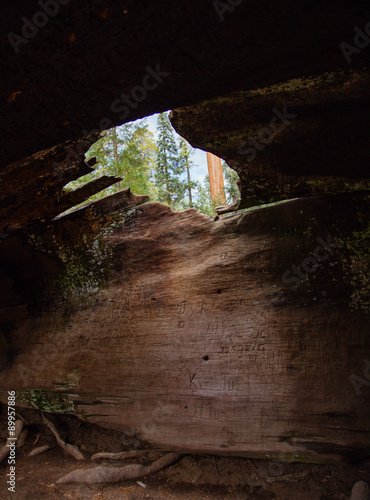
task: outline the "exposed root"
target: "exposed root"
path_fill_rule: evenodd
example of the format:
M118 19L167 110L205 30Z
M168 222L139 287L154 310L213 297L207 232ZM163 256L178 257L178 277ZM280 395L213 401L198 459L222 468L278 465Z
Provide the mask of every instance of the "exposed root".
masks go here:
M116 460L132 458L140 457L145 456L148 452L148 450L135 450L133 451L126 452L112 453L102 452L94 454L91 458L92 461L99 459L112 459Z
M280 476L271 478L272 477L268 477L264 479L267 483L273 483L279 481L301 481L306 478L308 474L306 471L305 473L295 476L291 474L285 475Z
M26 428L24 429L23 429L17 441L17 448L21 448L25 443L25 441L27 437L28 433L28 429Z
M77 469L68 474L57 481L58 484L69 483L75 483L77 482L95 484L96 483L108 483L140 478L157 472L179 460L182 455L177 453L168 453L157 460L150 465L146 466L139 464L130 464L123 467L108 467L100 466L84 470Z
M12 444L16 444L16 439L14 438L18 438L22 430L23 426L23 421L21 420L16 420L15 425L14 436L11 437L7 439L6 443L2 449L0 451L0 463L6 458L10 451L10 447L8 445Z
M56 438L57 442L62 448L65 451L69 454L73 456L76 460L83 460L84 458L83 454L81 452L77 446L67 443L63 440L53 424L42 414L42 417L45 423L49 428L52 432Z
M32 450L28 455L28 457L30 457L38 455L46 451L51 448L49 445L46 445L39 447Z
M40 433L39 433L36 438L33 444L33 446L35 446L39 440L39 439L41 435Z

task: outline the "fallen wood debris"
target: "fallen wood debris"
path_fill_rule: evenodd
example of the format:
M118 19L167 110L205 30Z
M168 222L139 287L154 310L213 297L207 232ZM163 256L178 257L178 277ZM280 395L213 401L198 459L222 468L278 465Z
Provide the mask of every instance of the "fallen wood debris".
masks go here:
M31 457L36 456L46 451L51 448L49 445L43 445L45 446L38 447L32 450L28 455L28 457Z
M65 451L69 454L73 456L77 460L83 460L84 458L83 454L81 452L77 446L67 443L63 440L53 424L42 414L43 420L52 432L56 438L57 442L62 448Z
M88 484L105 483L120 482L126 480L140 478L157 472L179 460L182 455L177 453L168 453L152 463L151 465L147 466L140 464L131 464L120 467L108 467L100 466L84 470L78 469L57 480L57 484L72 483L90 483Z
M91 461L94 461L100 459L107 459L120 460L124 459L135 458L145 456L148 452L148 450L135 450L133 451L114 453L101 452L93 455L92 454Z
M10 451L10 446L8 445L15 443L21 432L23 427L23 421L21 420L16 420L15 425L14 436L11 437L7 439L6 443L2 449L0 451L0 463L6 458Z

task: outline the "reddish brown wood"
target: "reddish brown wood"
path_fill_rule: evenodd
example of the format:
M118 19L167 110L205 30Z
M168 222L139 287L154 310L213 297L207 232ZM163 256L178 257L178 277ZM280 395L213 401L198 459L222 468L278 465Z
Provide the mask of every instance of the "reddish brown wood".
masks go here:
M218 205L222 204L226 204L225 189L221 160L222 159L209 152L207 152L207 160L209 176L211 196L212 201L216 201Z
M312 243L297 250L297 228L305 228L313 217L316 221L328 214L342 220L341 209L343 201L313 199L297 201L215 221L192 210L175 213L165 206L152 202L135 208L130 220L126 218L103 237L110 248L111 277L104 290L76 300L72 315L62 308L23 323L13 337L13 352L19 353L0 375L1 387L5 390L48 389L65 393L83 417L92 422L137 436L159 447L176 450L268 457L284 460L345 461L364 455L370 444L369 387L365 384L358 395L351 380L354 375L366 379L366 359L370 359L367 315L348 310L345 294L341 288L342 271L335 251L297 291L287 291L287 301L279 304L274 299L275 292L283 289L282 274L294 264L299 264L317 247L316 236L327 239L330 226L323 223L318 226Z

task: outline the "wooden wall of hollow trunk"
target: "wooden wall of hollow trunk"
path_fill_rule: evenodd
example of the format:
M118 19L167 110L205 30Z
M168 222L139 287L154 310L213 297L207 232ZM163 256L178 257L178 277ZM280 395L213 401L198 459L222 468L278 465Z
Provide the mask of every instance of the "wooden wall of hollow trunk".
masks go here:
M62 307L22 323L12 337L17 354L0 374L1 387L5 390L51 389L65 394L84 419L131 434L158 447L204 453L223 453L290 460L329 461L348 461L368 454L370 446L369 385L357 383L369 374L370 345L367 314L350 308L351 289L343 267L343 249L334 243L346 226L354 225L354 214L363 208L362 202L332 198L314 198L290 202L215 221L192 210L177 213L160 204L150 203L136 207L134 216L101 237L110 248L110 278L105 286L67 314ZM313 256L328 256L294 288L292 266L312 265Z

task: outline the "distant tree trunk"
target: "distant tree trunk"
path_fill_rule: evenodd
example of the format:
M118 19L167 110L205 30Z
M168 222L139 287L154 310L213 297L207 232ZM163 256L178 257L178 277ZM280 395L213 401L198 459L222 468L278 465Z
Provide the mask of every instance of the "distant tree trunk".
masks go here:
M165 167L165 171L166 187L166 201L169 207L170 205L171 207L171 196L169 182L169 175L167 167Z
M119 159L118 150L117 131L115 126L112 130L113 153L114 159L114 169L115 175L119 176L120 172L119 171ZM116 183L117 188L120 188L120 181Z
M209 176L211 193L212 202L216 202L220 204L226 204L225 190L223 172L222 168L221 159L215 155L207 151L207 160Z
M189 201L189 205L192 209L193 206L192 197L191 187L191 183L190 170L188 162L186 167L187 171L188 187Z

